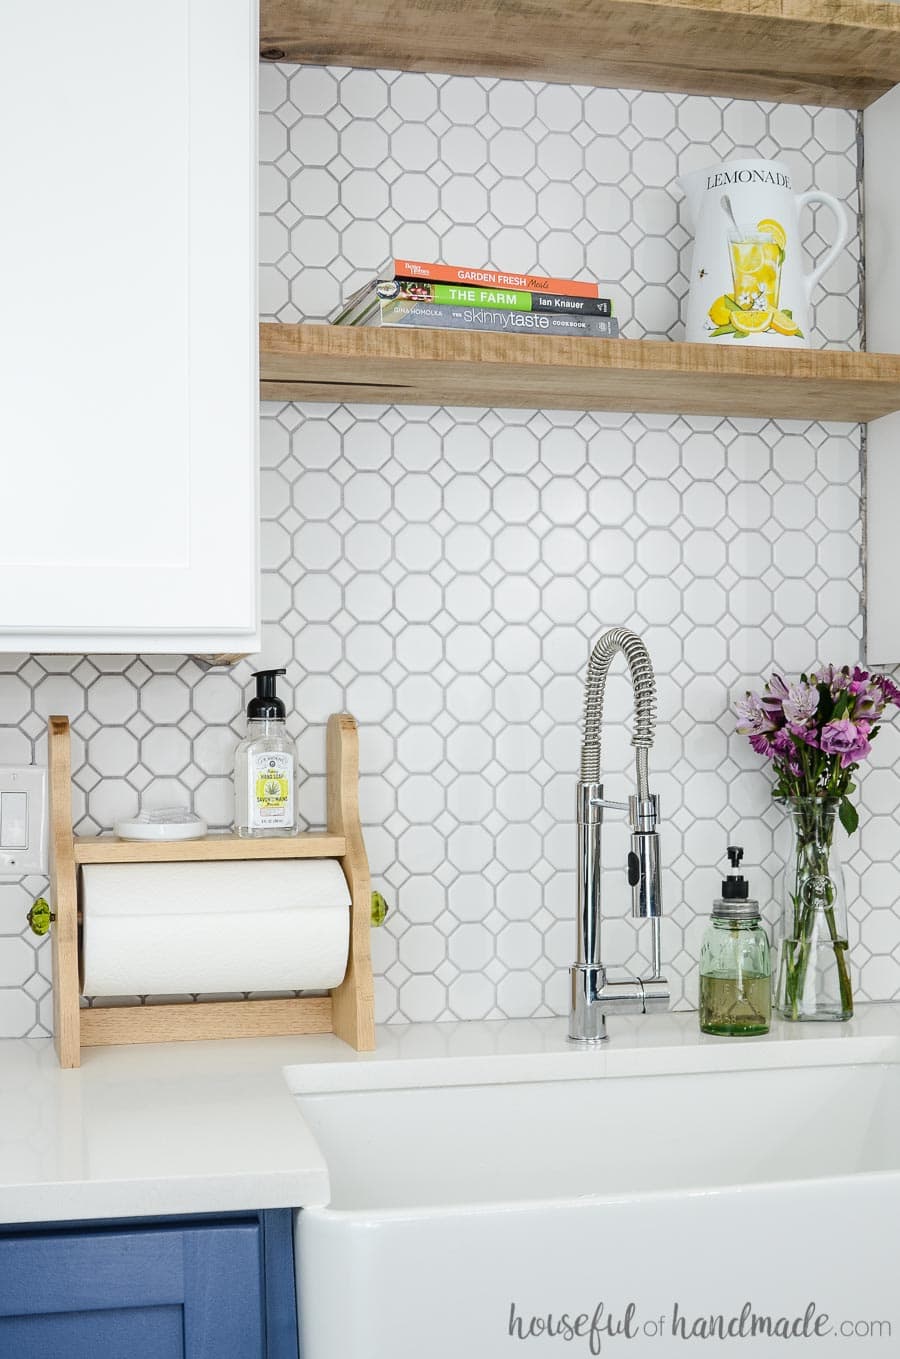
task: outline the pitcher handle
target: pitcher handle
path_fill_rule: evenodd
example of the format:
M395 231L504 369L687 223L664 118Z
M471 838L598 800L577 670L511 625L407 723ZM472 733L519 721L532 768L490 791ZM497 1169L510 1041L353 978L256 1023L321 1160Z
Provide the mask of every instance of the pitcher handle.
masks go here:
M827 206L834 215L838 229L837 236L818 265L809 273L802 277L808 299L816 284L830 267L845 244L849 235L849 224L845 208L836 198L826 192L814 190L797 196L798 213L804 206L814 203L821 203Z

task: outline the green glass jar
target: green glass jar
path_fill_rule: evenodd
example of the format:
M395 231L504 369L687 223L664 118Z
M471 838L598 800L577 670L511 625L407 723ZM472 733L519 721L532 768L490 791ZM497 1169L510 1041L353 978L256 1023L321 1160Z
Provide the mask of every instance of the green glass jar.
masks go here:
M728 1036L749 1036L767 1034L771 1020L771 961L769 940L761 921L758 903L749 898L747 882L740 875L731 875L723 884L723 897L714 902L711 920L704 936L701 949L699 1010L700 1028L705 1033ZM743 851L733 846L728 852L734 867L738 867Z

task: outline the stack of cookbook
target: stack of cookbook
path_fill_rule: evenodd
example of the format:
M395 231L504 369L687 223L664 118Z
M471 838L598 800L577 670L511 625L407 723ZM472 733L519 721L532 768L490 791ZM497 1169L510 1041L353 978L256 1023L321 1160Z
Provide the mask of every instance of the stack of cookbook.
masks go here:
M613 338L619 334L611 300L600 297L597 283L420 262L396 258L380 277L363 284L341 307L331 320L336 325L410 327Z

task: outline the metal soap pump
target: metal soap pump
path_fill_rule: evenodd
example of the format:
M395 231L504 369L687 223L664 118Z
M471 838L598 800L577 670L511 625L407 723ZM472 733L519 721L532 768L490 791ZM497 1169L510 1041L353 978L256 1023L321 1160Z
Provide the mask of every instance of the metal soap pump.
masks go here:
M276 694L276 677L287 673L283 668L254 672L258 690L247 706L247 736L238 746L235 758L235 829L240 837L290 836L297 832L296 772L297 760L295 742L287 735L285 704Z
M704 1033L729 1036L763 1035L769 1031L771 1018L771 969L769 941L761 922L758 901L749 898L749 884L738 871L743 854L743 848L731 845L727 851L733 871L722 883L722 897L714 902L711 920L701 944L699 1026Z

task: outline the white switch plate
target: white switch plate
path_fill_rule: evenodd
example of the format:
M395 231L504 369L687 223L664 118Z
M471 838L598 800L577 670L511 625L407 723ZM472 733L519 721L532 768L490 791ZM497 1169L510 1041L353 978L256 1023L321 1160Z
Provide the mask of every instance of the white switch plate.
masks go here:
M0 765L0 878L11 878L33 873L47 874L48 870L48 824L47 769L43 767Z

